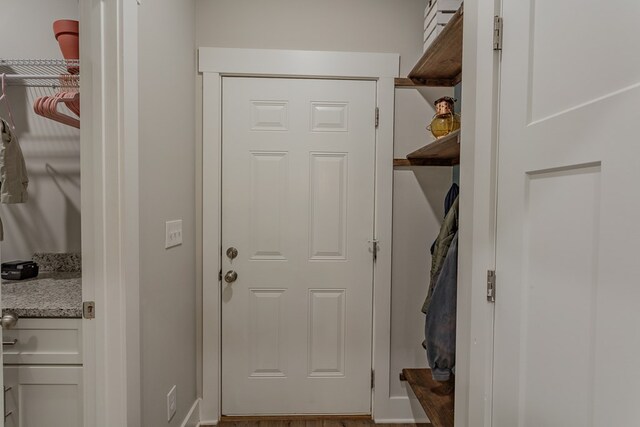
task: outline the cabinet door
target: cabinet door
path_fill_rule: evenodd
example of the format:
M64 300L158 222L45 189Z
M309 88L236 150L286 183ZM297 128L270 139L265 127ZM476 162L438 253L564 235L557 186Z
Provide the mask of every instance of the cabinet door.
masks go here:
M82 366L5 366L4 370L5 382L5 413L9 414L5 420L5 427L82 427Z

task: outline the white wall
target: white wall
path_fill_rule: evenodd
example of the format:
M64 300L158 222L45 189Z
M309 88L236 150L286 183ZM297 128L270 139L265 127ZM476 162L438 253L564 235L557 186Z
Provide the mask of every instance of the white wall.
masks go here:
M5 239L2 245L2 261L30 258L35 251L60 252L80 252L80 147L78 130L39 116L33 112L33 103L38 97L55 93L52 88L28 88L15 86L8 89L8 95L16 123L16 130L25 158L30 183L28 189L30 199L27 203L14 205L0 204L0 216L4 225ZM52 31L52 22L58 19L78 19L78 0L58 0L54 2L44 0L26 1L3 1L0 16L0 57L6 59L63 59ZM0 115L6 117L5 106L1 106Z
M165 426L179 426L196 399L196 351L195 212L195 80L194 1L155 0L143 2L139 9L139 78L140 247L141 353L142 425L148 427ZM183 219L183 245L168 249L164 248L165 221ZM173 385L177 385L177 415L167 424L166 396Z
M201 47L228 47L375 52L392 52L401 54L401 75L406 75L422 53L423 12L427 0L271 0L267 1L235 0L196 0L196 46ZM430 261L428 250L438 232L443 213L444 196L451 182L451 168L433 168L416 167L396 169L394 176L394 224L392 312L392 346L390 391L392 396L407 396L405 385L399 381L397 375L403 367L419 367L427 365L421 343L423 339L424 317L420 310L426 291ZM422 94L414 89L396 90L395 157L402 157L426 143L429 137L425 128L433 114L432 101L442 94L449 94L449 90L422 89ZM423 417L419 409L415 416ZM197 134L201 137L200 127Z

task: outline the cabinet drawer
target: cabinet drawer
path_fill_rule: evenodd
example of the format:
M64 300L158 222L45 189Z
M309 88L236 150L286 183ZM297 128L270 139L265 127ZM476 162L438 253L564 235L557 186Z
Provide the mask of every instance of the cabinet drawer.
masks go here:
M19 319L15 328L3 331L3 343L16 341L15 345L3 344L4 364L82 364L82 348L81 319L24 319Z
M82 367L78 366L9 366L4 368L5 402L5 427L82 427Z

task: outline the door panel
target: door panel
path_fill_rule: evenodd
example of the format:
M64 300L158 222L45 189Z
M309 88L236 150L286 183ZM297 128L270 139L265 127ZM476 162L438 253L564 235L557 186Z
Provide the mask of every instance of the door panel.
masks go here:
M526 24L530 29L529 46L522 44L529 57L529 76L530 92L528 99L530 104L532 121L537 121L592 102L637 83L637 77L640 72L640 65L634 56L624 54L637 49L635 28L640 14L637 4L623 0L605 2L576 0L550 1L530 0L522 3L523 9L531 8ZM607 27L606 31L596 31L597 27L610 20L616 24ZM521 34L518 27L513 27L516 32L508 37L517 37Z
M250 377L285 377L286 368L286 350L283 346L284 341L283 333L285 329L283 310L283 299L284 289L251 289L250 293L249 314L250 321L249 330L249 339L251 359Z
M347 169L348 161L346 153L310 153L310 217L309 221L310 235L309 251L311 260L346 260L347 226L346 222L347 212Z
M640 120L640 58L621 49L639 38L640 4L619 0L607 3L570 1L562 2L504 0L503 9L505 39L502 52L498 189L497 281L494 376L493 426L503 427L574 426L635 426L639 415L637 403L640 399L640 369L635 360L640 352L640 312L638 308L640 263L632 261L637 253L634 244L640 237L640 196L635 186L640 182L639 147L635 126ZM614 12L617 20L611 31L596 31L593 25Z
M308 377L343 377L345 373L344 366L345 358L346 316L345 289L330 290L324 289L316 289L309 292L309 303L308 334L309 338L308 355Z
M5 398L7 409L11 413L6 419L6 427L82 427L82 366L23 366L13 365L5 367L7 391Z
M375 128L376 85L371 81L344 81L262 78L223 78L223 145L222 232L223 254L230 246L239 250L236 259L223 255L223 274L235 270L238 279L228 284L223 281L222 298L222 413L228 415L275 414L370 413L373 260L369 241L373 234Z
M285 221L286 217L282 211L283 207L287 206L289 197L287 186L289 166L287 153L269 152L253 153L251 155L251 164L250 175L252 180L250 194L251 217L250 250L252 260L286 260L281 246L284 241L282 234L286 231L287 225Z

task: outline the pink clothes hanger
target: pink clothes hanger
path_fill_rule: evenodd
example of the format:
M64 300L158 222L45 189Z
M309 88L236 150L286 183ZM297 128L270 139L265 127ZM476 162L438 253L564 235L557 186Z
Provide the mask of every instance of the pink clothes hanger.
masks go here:
M34 103L34 112L42 116L59 122L76 128L80 128L80 124L79 120L58 111L57 108L58 104L62 102L67 103L67 102L71 103L78 102L79 98L79 93L75 92L60 92L53 96L46 96L38 98Z
M48 118L49 118L76 128L80 128L80 121L72 117L58 111L57 107L60 102L71 102L78 99L78 94L70 92L60 92L52 97L48 97L49 99L44 101L44 109Z
M42 116L76 128L80 128L80 121L76 118L68 115L58 110L58 105L63 102L69 110L78 117L80 117L80 99L79 92L77 88L77 76L61 75L60 82L63 89L52 96L45 96L37 98L34 102L33 107L35 113Z
M63 97L62 95L62 100L70 111L72 111L76 116L80 117L80 101L79 92L73 91L65 91Z
M10 105L8 98L6 94L6 80L5 78L6 74L2 73L0 77L1 81L1 88L2 92L0 96L0 100L3 100L5 104L8 115L9 120L11 129L15 131L15 124L12 113Z
M41 106L42 102L48 97L38 97L34 102L34 111L36 114L44 116L44 112L42 111Z
M60 83L67 95L64 100L67 107L70 110L80 118L80 105L79 90L77 86L78 82L78 76L70 74L64 74L60 76ZM78 94L78 96L73 96L73 94Z
M77 96L72 100L63 100L65 103L68 109L73 112L76 116L80 117L80 103L79 96Z

